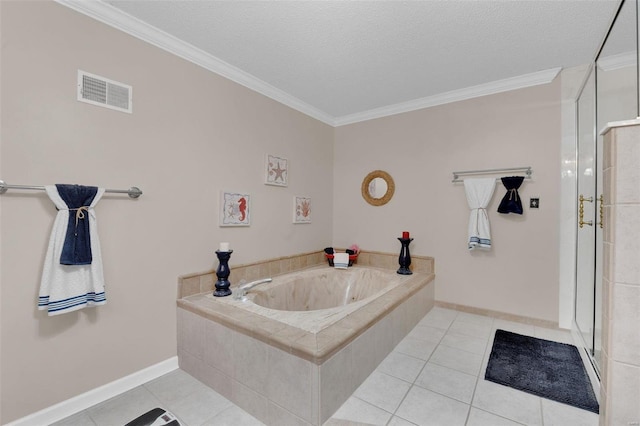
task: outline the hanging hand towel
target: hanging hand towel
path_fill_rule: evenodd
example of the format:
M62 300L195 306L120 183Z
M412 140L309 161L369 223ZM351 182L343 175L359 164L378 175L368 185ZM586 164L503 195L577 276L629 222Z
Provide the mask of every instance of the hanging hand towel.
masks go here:
M340 269L346 269L348 268L349 258L349 254L347 253L334 253L334 267Z
M514 176L510 177L502 177L501 179L503 184L507 190L507 192L502 199L497 212L506 214L510 213L523 214L523 207L518 193L518 189L521 185L524 179L524 176Z
M471 209L468 228L469 239L468 242L468 249L473 250L477 248L490 249L491 245L490 226L486 208L492 197L495 187L495 178L479 178L475 179L464 179L465 192L470 210Z
M105 192L104 188L88 187L76 185L49 185L44 188L58 210L51 234L45 259L39 295L38 310L47 310L50 316L73 311L89 306L102 305L106 303L102 262L94 208Z

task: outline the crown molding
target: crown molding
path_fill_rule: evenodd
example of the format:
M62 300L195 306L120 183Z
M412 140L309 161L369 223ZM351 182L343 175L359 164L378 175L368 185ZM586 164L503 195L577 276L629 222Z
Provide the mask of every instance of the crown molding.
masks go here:
M598 67L604 71L610 71L627 67L637 65L637 59L636 52L634 51L608 56L597 60Z
M342 116L335 119L335 127L403 113L440 105L508 91L540 85L549 83L554 80L562 68L551 69L509 78L436 95L374 109L358 113Z
M331 126L336 127L421 109L498 93L549 83L557 76L562 68L556 68L509 78L436 95L347 115L335 117L259 79L254 76L207 53L114 7L99 0L53 0L58 3L184 59L287 106Z
M108 4L98 0L53 0L58 3L110 26L211 71L252 90L331 126L335 126L335 118L324 112L234 66L227 63L177 38L138 19Z

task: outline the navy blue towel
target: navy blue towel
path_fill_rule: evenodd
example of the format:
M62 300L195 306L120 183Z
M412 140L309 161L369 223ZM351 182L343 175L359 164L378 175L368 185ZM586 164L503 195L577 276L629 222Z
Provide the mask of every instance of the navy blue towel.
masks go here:
M56 184L57 191L70 210L67 229L59 264L68 265L86 265L92 263L92 257L90 237L89 218L88 208L93 201L97 193L98 188L90 186Z
M504 196L498 208L498 212L504 214L513 213L523 215L523 209L521 201L518 193L518 189L521 185L524 179L524 176L513 176L511 177L502 177L501 179L503 184L507 190L507 192Z

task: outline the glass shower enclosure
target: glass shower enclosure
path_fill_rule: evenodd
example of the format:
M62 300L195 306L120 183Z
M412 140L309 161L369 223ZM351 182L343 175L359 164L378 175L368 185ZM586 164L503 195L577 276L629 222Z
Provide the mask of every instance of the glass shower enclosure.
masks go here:
M588 354L597 373L600 374L602 338L602 264L604 221L604 191L602 177L602 137L599 132L610 122L635 119L640 115L638 61L638 4L640 0L622 0L610 29L594 61L589 67L577 100L577 143L577 183L576 200L577 204L576 267L574 326L582 340L581 344Z

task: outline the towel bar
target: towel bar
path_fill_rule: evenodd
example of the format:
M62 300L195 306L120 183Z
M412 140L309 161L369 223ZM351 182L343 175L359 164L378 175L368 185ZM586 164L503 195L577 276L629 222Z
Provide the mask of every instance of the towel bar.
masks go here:
M45 190L45 186L19 185L7 185L5 181L0 180L0 194L4 194L8 189L36 190ZM136 198L140 197L143 193L138 187L132 187L127 190L107 189L104 191L107 193L126 193L131 198Z
M509 172L523 172L526 174L525 178L530 179L533 172L531 166L527 166L525 167L506 168L496 169L473 170L465 171L456 171L452 172L453 176L452 183L461 182L464 180L459 178L462 175L467 175L490 174L495 174Z

